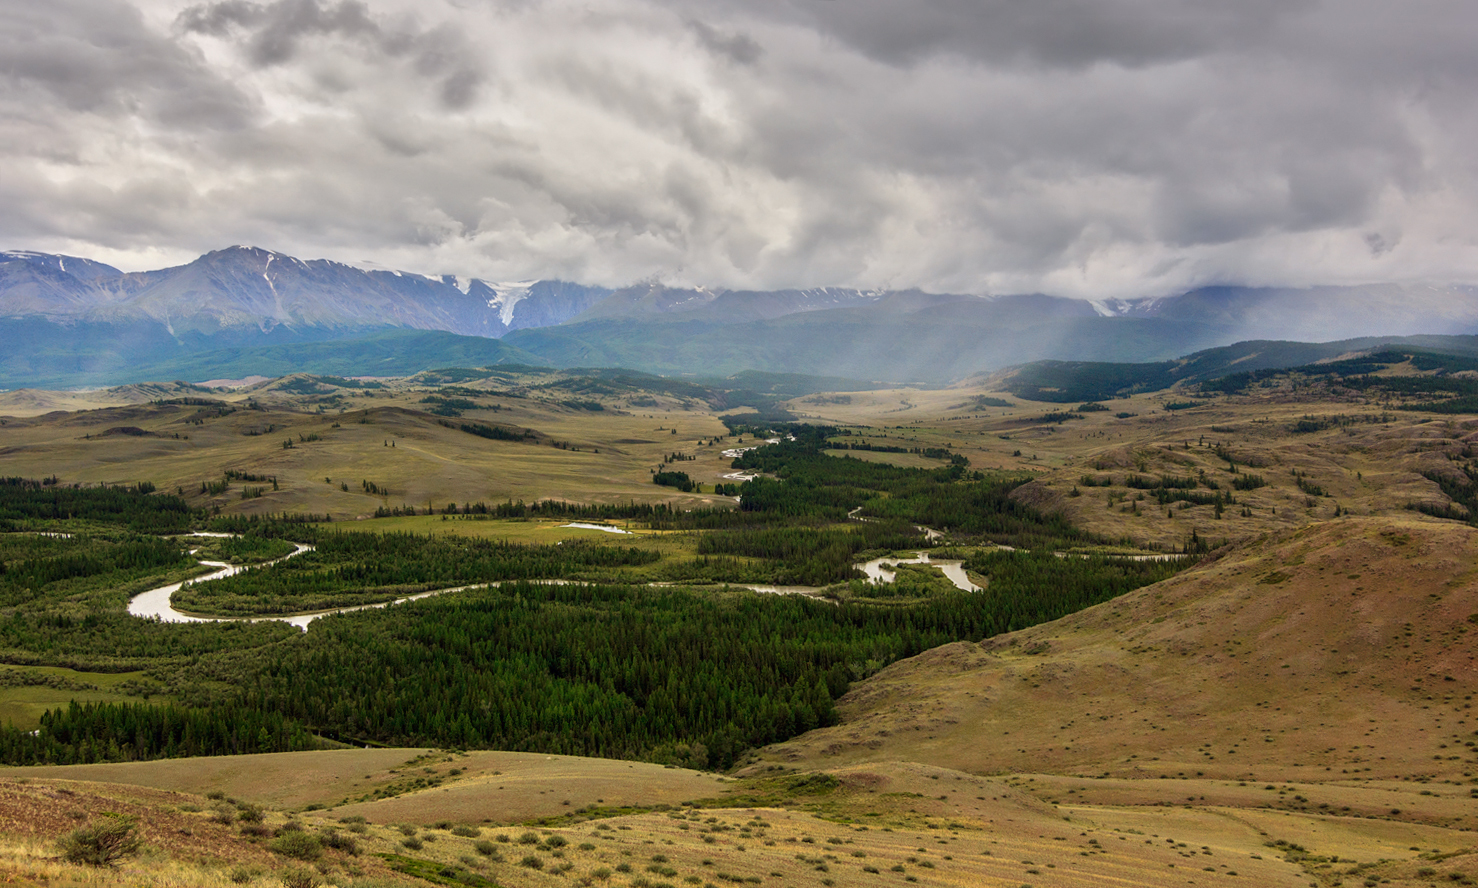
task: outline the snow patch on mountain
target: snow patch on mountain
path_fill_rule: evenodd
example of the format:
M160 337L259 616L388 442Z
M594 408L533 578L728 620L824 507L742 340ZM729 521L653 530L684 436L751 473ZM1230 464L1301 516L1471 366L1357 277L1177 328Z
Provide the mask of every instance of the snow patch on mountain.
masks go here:
M498 312L504 326L511 326L516 305L528 297L531 289L537 280L519 282L483 283L495 294L487 302L488 306Z

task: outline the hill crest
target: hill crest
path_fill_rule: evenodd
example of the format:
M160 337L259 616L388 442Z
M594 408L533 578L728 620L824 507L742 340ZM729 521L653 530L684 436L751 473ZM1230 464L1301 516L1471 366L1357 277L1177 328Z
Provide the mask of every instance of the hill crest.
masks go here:
M906 759L982 773L1022 770L1143 776L1205 775L1218 778L1301 779L1395 780L1462 776L1472 766L1464 743L1475 735L1471 696L1478 688L1478 531L1463 524L1389 517L1340 519L1257 539L1224 550L1191 570L1063 619L974 644L956 643L890 666L839 700L842 723L766 750L765 760L812 767Z

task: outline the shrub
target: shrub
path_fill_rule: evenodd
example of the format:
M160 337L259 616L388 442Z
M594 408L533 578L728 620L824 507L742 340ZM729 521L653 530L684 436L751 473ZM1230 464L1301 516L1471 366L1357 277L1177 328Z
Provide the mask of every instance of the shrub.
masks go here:
M525 832L519 836L517 840L519 844L532 845L540 843L540 838L535 832Z
M256 805L249 803L244 803L238 808L237 817L242 821L248 823L261 823L264 818L264 814L263 809Z
M519 861L519 865L533 869L542 869L544 863L542 859L535 855L526 855Z
M300 830L284 832L268 844L268 848L272 851L283 856L301 860L310 861L318 859L322 852L322 844L319 837L307 833Z
M68 862L96 866L110 866L120 860L137 852L140 846L140 840L135 831L135 818L126 816L106 813L103 819L84 827L79 827L61 839L62 855Z
M295 868L283 871L278 874L284 888L316 888L319 884L319 880L316 874L309 870Z
M319 837L323 846L340 851L351 856L357 856L359 852L359 847L356 841L350 836L342 834L333 829L322 831Z
M401 845L406 848L412 850L419 850L424 847L424 843L421 839L414 836L408 836L402 840Z
M474 843L474 849L480 854L487 856L491 856L497 853L496 845L492 842L484 839Z
M231 870L228 876L231 882L243 885L249 883L262 873L258 868L249 866L237 866Z
M463 825L454 826L451 831L453 835L470 838L479 836L481 832L479 828Z

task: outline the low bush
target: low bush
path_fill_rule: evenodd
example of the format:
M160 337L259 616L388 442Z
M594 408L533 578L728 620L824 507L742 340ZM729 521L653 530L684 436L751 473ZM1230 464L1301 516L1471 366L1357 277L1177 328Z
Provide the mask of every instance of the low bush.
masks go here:
M272 851L283 856L301 860L310 861L318 859L322 852L322 843L318 837L299 830L284 832L267 844L268 848Z
M360 850L358 844L353 837L339 833L335 830L330 829L322 832L319 837L323 846L329 848L340 851L351 856L357 856Z
M318 877L313 871L297 868L283 871L278 874L284 888L317 888L320 882Z
M111 866L121 859L137 852L140 846L140 840L136 833L136 820L131 817L113 814L105 814L103 819L75 830L63 837L61 841L63 859L72 863L96 866Z

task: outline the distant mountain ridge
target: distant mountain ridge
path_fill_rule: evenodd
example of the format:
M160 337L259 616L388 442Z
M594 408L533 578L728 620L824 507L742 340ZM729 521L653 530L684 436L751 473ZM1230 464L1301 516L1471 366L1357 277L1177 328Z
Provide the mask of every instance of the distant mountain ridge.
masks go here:
M565 321L609 295L609 290L558 281L533 281L516 285L491 285L475 278L458 287L456 279L385 270L368 270L328 260L305 260L260 248L238 246L205 254L188 265L130 274L85 259L19 251L0 253L0 318L42 317L55 322L133 323L147 320L161 323L175 337L192 332L211 335L227 330L256 328L267 333L280 326L303 332L303 338L322 338L306 333L314 329L340 330L401 327L498 338L512 329Z
M129 374L165 367L212 376L286 372L296 360L314 362L315 343L362 343L334 347L323 360L335 367L445 367L452 355L557 366L610 366L664 374L711 375L756 370L899 382L943 382L1039 360L1132 363L1163 361L1245 340L1325 341L1390 335L1464 335L1478 333L1478 286L1397 284L1303 288L1206 287L1175 296L1093 302L1040 294L982 295L822 287L765 291L671 287L652 280L615 290L556 280L494 282L448 274L436 276L296 257L255 247L238 246L208 253L183 266L130 274L89 259L27 251L0 251L0 387L97 385L135 380ZM383 335L421 331L504 341L505 349L457 347L416 357L412 343L449 345L454 340ZM209 373L215 363L230 365L230 374Z

